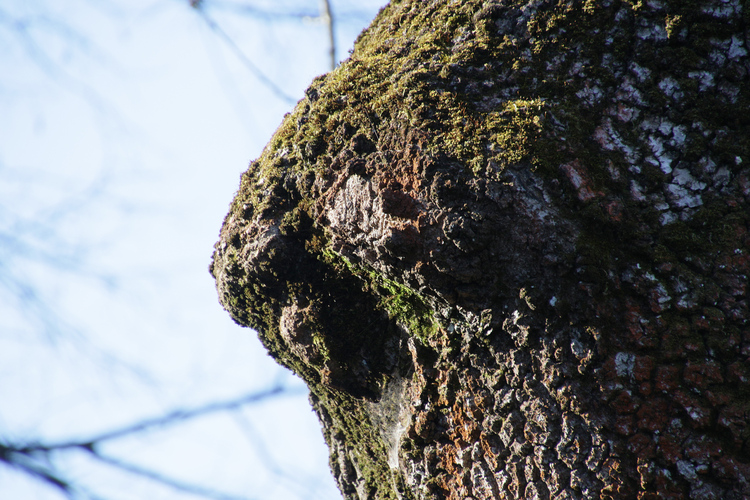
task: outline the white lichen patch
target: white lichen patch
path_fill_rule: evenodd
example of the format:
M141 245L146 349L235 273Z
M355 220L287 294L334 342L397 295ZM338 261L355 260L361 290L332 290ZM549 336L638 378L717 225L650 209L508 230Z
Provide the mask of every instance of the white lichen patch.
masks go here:
M641 122L639 126L642 130L647 131L654 131L658 129L660 122L656 121L653 117L645 117Z
M595 104L602 99L603 93L601 89L597 86L587 86L582 89L576 93L576 96L590 106Z
M734 35L731 40L729 49L728 56L730 60L736 60L742 57L746 57L748 53L745 47L745 42L741 40L737 35Z
M632 120L637 118L640 113L640 111L636 108L624 105L623 103L618 103L616 108L610 108L609 114L617 117L620 121L624 122L628 122Z
M703 12L718 18L726 18L740 12L739 0L715 0L709 5L705 5L702 9Z
M607 169L612 179L612 180L619 181L622 177L621 173L619 168L614 165L611 161L608 161Z
M707 71L692 71L687 73L689 78L698 80L699 90L703 92L711 89L715 85L714 80L714 75Z
M636 36L641 39L656 42L660 42L666 40L668 37L666 27L660 24L652 24L644 22L636 31Z
M635 200L640 201L646 201L646 197L643 195L642 188L635 180L631 180L630 185L630 189L631 195Z
M675 222L678 218L676 214L670 211L666 211L661 214L659 219L661 225L667 225L673 223L671 222Z
M635 364L635 356L630 353L620 352L615 355L615 369L618 376L623 377L628 377L632 376Z
M643 106L646 104L639 90L634 86L631 78L626 77L618 88L616 95L617 99L623 101L629 101L637 105Z
M687 169L682 168L674 169L672 178L673 182L680 186L682 186L693 191L699 191L703 190L707 187L706 183L696 180Z
M665 6L664 2L660 0L649 0L647 3L649 7L655 10L662 10L666 7Z
M635 62L632 62L629 67L629 68L637 77L640 82L644 82L650 78L651 74L651 70L648 69L639 65Z
M700 194L696 194L685 188L677 184L672 183L667 185L666 189L669 200L672 205L678 208L694 208L702 205L703 202Z
M662 119L658 127L659 132L666 136L670 136L672 133L672 131L675 126L675 124L667 119Z
M679 101L683 97L683 93L681 92L679 83L671 77L666 77L659 82L658 87L665 95Z
M716 170L716 164L711 157L703 157L698 161L698 164L703 170L706 174L713 174Z
M714 189L720 189L724 187L724 186L728 184L731 178L731 173L726 167L722 167L718 169L713 177L714 185Z
M654 195L650 197L653 205L657 210L661 211L668 210L670 207L662 195Z
M591 350L587 347L577 338L573 338L571 341L571 351L578 360L585 360L591 358L593 354Z
M668 174L672 172L671 164L673 160L672 157L665 148L664 141L658 137L653 135L648 138L649 144L656 162L650 157L646 160L654 163L666 174Z
M576 189L578 194L578 198L582 201L587 201L598 196L603 196L603 193L599 191L595 191L591 188L590 181L586 175L585 168L577 161L573 161L562 165L559 167L564 171L571 182Z
M694 465L686 460L679 460L676 465L679 473L689 481L694 481L697 477ZM694 418L692 414L691 415L695 421L698 418Z
M726 61L726 49L714 49L709 54L709 58L712 63L717 66L723 66Z
M675 126L672 130L672 137L670 141L669 140L669 145L673 147L679 147L683 146L687 137L687 129L684 125Z
M664 311L668 307L668 303L671 301L671 297L668 293L666 288L662 283L658 283L652 291L652 296L656 302L655 306L658 311Z
M625 143L613 126L610 118L605 118L600 126L595 129L593 136L594 140L598 142L603 149L610 151L618 150L624 154L626 161L632 165L637 164L640 156L633 147Z
M569 74L572 76L584 76L584 68L588 65L588 61L577 61L570 67Z

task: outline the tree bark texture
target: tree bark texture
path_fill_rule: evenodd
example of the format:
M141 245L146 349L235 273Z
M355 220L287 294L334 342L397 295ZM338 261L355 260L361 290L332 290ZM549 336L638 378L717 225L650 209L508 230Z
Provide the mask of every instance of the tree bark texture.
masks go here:
M245 174L223 225L211 267L222 303L237 323L255 328L272 356L304 379L330 449L332 471L346 499L376 499L623 498L745 499L750 497L750 335L747 288L750 269L750 62L748 42L750 8L740 0L529 0L400 0L388 5L358 40L353 55L336 70L317 79Z

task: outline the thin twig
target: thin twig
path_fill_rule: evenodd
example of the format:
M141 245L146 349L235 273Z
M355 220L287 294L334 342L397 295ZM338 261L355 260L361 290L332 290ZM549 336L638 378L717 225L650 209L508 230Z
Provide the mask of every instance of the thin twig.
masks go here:
M163 416L144 420L138 423L91 437L86 439L46 444L42 443L29 443L22 445L16 445L0 442L0 461L5 463L57 488L70 498L82 491L71 482L62 477L51 467L44 465L55 452L74 449L86 451L97 460L126 472L141 476L177 490L216 500L247 500L247 498L223 493L210 488L181 481L149 469L100 453L98 446L102 443L146 431L153 428L174 425L180 422L213 413L236 410L244 406L284 394L292 393L279 382L268 389L227 401L211 403L197 408L175 411ZM88 498L96 498L88 493Z
M234 410L246 405L274 397L289 391L281 385L276 385L268 389L247 395L243 397L227 401L211 403L197 408L186 410L177 410L163 416L147 419L132 425L100 434L84 440L77 440L48 444L33 444L17 450L24 453L30 453L38 451L51 451L75 448L84 449L89 451L99 444L108 441L149 430L153 428L174 425L180 422L213 413Z
M321 17L323 21L327 26L328 29L329 43L330 70L335 69L337 61L336 56L336 48L334 19L331 8L330 0L321 0L321 6L322 12Z
M225 2L218 0L211 0L211 8L231 12L234 14L252 17L272 21L276 20L299 19L313 19L318 17L313 11L291 10L284 9L280 10L272 10L261 8L251 4L230 2ZM191 0L191 6L196 7L195 2L202 6L204 4L203 0Z
M242 63L256 78L279 98L288 103L295 104L297 100L284 91L258 68L234 41L206 12L201 2L195 2L191 4L207 25L213 32L223 39L236 56Z
M67 494L71 493L73 489L70 483L57 476L54 472L44 467L36 461L28 454L17 450L13 447L0 444L0 461L5 463L49 484Z
M100 454L94 450L88 450L96 460L129 473L143 477L150 480L170 487L173 489L194 495L217 500L248 500L248 497L229 494L225 493L206 487L182 481L157 472L149 469L108 456Z

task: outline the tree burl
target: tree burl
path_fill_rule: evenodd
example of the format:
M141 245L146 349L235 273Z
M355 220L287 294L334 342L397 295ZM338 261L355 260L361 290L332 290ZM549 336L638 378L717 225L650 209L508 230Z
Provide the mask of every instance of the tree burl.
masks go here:
M305 380L331 452L331 468L345 499L570 499L618 498L746 499L750 497L750 332L748 306L750 230L750 6L739 0L431 1L393 0L358 39L351 57L334 71L317 79L246 172L223 225L211 267L221 302L236 322L255 329L272 356Z

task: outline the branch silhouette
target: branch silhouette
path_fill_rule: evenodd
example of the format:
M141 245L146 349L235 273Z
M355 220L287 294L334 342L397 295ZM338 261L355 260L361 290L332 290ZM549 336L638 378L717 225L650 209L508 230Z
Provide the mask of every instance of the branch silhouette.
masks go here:
M84 451L97 461L118 469L150 480L183 492L206 498L217 500L247 500L247 497L228 494L215 489L177 479L148 468L122 460L101 452L100 447L103 443L143 433L153 429L177 425L180 423L220 412L232 412L244 407L284 395L293 395L305 390L293 390L278 383L269 388L226 401L218 401L194 408L173 411L165 415L143 420L134 424L98 434L88 438L48 443L39 442L22 444L0 441L0 461L58 489L70 498L83 496L94 499L98 497L87 492L56 470L53 464L54 455L61 452L76 450Z
M212 31L223 40L234 53L239 60L259 81L276 95L279 99L290 104L294 104L298 101L286 92L278 85L261 71L258 67L245 53L228 34L224 31L214 19L208 15L204 7L203 2L199 1L191 1L191 6L198 14Z

